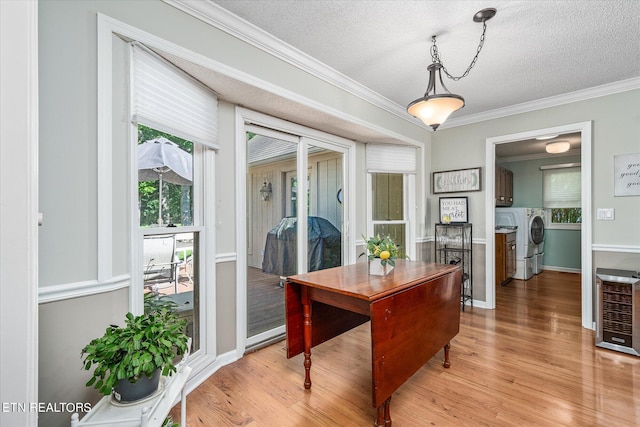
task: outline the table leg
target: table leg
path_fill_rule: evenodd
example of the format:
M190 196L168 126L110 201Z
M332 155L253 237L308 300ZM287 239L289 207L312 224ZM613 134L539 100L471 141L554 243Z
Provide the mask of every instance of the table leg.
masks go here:
M311 303L308 296L306 287L302 287L303 322L304 357L305 377L304 386L306 390L311 388L310 370L311 368L311 349L312 331L311 308Z
M391 397L389 397L384 403L377 408L377 418L374 424L375 427L391 427L392 423L390 413L390 403Z
M449 354L450 348L450 342L449 342L444 346L445 359L443 363L443 366L446 368L450 368L451 363L450 362Z

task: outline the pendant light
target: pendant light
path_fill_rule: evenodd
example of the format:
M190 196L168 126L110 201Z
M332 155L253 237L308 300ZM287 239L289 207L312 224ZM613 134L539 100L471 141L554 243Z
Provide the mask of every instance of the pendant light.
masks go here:
M486 21L492 18L496 13L496 9L490 8L486 8L476 13L473 18L474 22L483 22L483 30L477 50L476 54L471 63L463 75L458 77L451 76L440 59L436 43L436 35L432 36L432 45L431 50L432 64L428 66L429 78L427 89L423 97L417 99L410 103L407 108L407 112L411 115L420 119L435 131L452 113L460 109L465 105L464 98L459 95L453 94L445 87L442 77L442 71L451 79L456 81L467 76L477 61L480 52L483 46L486 32ZM442 89L438 92L436 89L436 85L438 80Z

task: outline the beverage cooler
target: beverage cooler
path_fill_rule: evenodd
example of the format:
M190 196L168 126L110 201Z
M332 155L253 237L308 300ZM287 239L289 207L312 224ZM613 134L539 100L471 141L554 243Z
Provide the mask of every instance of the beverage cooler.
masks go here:
M635 355L640 357L640 277L638 273L633 271L598 268L596 272L596 293L598 301L596 307L596 346Z

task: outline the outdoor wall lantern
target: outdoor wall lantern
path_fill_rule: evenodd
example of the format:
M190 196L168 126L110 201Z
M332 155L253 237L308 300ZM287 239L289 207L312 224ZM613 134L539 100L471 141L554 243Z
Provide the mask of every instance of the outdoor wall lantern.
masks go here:
M442 77L442 72L444 72L448 78L457 81L467 76L472 68L474 67L484 43L486 31L486 21L492 18L496 13L496 9L492 8L487 8L476 13L473 18L473 22L481 22L483 25L483 30L476 53L467 70L459 77L451 75L447 70L441 60L436 43L436 35L432 35L432 45L431 50L432 64L427 67L429 74L429 79L427 89L423 97L417 99L408 105L407 110L410 115L420 119L435 131L448 117L451 114L464 106L465 102L462 96L450 93L444 84ZM436 85L439 81L441 89L438 93Z
M265 181L262 187L259 192L263 201L268 201L272 193L272 187L270 182Z

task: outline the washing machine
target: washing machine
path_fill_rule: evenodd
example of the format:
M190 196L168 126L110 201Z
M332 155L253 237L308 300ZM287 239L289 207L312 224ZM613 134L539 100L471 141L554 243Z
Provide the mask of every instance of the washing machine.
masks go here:
M535 275L540 274L543 270L544 245L545 227L545 214L544 209L540 208L533 209L533 214L530 218L531 223L529 229L530 237L529 235L530 244L536 244L533 266L533 274Z
M496 208L495 221L496 219L496 229L501 229L505 228L516 229L516 271L514 278L523 280L527 280L542 271L542 266L544 245L544 213L542 209L538 208L515 208Z

